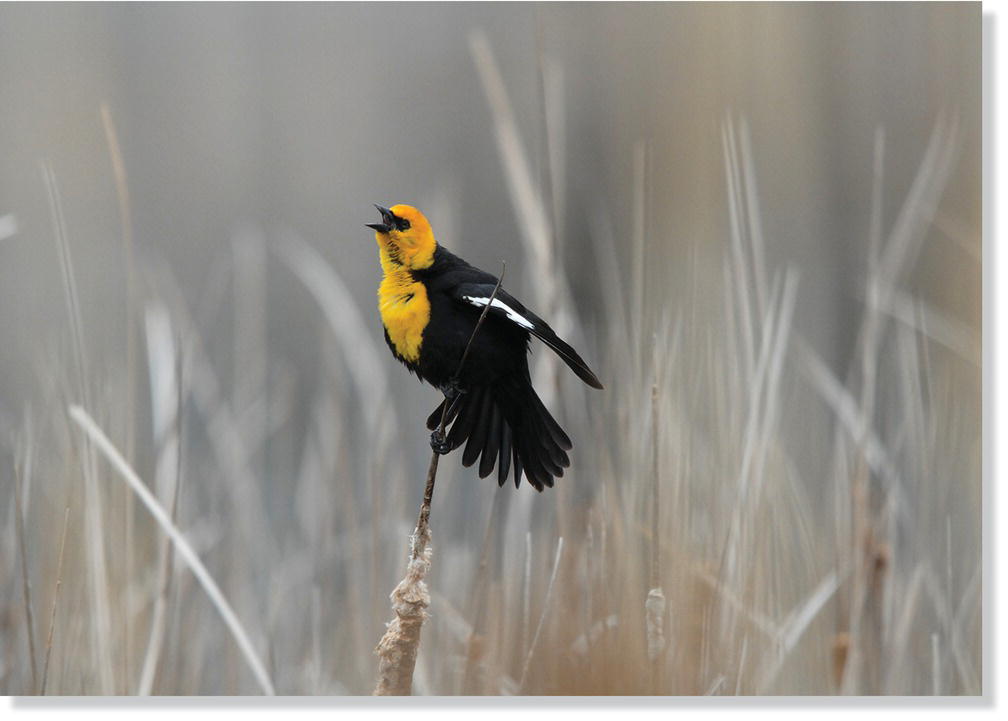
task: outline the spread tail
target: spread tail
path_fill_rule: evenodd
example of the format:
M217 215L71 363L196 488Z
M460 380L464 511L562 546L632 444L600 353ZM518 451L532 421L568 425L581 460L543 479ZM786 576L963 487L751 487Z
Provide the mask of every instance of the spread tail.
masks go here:
M490 476L496 464L498 471L498 485L504 485L513 464L515 487L519 486L523 473L538 492L554 485L554 478L563 476L563 469L570 465L567 451L573 448L570 439L536 394L526 377L493 386L475 387L458 397L448 411L446 418L448 447L453 450L464 445L463 466L470 467L479 459L479 474L481 478ZM439 425L444 405L443 401L431 414L427 421L427 428L434 431Z

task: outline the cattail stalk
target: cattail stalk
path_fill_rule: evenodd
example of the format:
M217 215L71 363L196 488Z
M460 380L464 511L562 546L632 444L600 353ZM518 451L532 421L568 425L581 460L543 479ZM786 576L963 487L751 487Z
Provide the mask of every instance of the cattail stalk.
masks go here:
M653 443L652 452L652 473L650 579L649 589L645 603L645 615L647 646L647 654L651 667L651 693L658 695L663 663L663 654L665 649L664 620L666 600L661 587L660 572L660 545L659 541L660 521L659 511L660 499L659 489L658 414L658 386L657 381L652 385L651 402L651 414ZM657 375L657 364L654 369Z
M373 695L411 695L412 682L419 645L421 628L427 616L426 610L430 604L430 595L424 580L430 569L432 553L430 545L431 535L429 519L440 454L434 450L428 469L423 499L419 509L418 520L410 541L410 555L405 575L390 596L395 617L389 624L374 652L379 656L378 678ZM503 280L505 267L503 263L500 277L471 334L453 379L459 378L473 342L491 307ZM437 436L443 440L449 406L447 399L443 406Z

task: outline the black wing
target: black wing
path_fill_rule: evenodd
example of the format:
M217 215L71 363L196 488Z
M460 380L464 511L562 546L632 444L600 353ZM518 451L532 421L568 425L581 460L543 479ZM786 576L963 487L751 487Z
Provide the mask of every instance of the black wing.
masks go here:
M500 289L494 298L488 315L508 321L526 330L538 338L560 356L569 367L588 385L601 390L603 385L576 351L556 334L548 324L529 310L506 291ZM454 287L452 294L457 301L480 308L486 308L494 289L494 284L478 283L462 283Z

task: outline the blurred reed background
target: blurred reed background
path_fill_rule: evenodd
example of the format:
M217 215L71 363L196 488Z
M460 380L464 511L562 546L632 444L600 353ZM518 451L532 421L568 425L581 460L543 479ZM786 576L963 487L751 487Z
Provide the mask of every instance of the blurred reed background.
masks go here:
M370 203L409 202L426 211L441 243L491 272L507 261L507 286L574 342L607 386L592 392L535 346L537 388L574 438L573 466L554 490L499 488L447 457L434 496L431 618L423 630L415 694L975 694L980 693L980 4L9 5L0 6L0 572L0 691L9 694L362 694L374 687L374 647L391 615L387 596L402 575L429 454L423 421L439 397L403 371L385 350L374 296L379 276ZM109 459L114 445L194 552L178 553ZM89 416L109 439L107 447L83 431Z

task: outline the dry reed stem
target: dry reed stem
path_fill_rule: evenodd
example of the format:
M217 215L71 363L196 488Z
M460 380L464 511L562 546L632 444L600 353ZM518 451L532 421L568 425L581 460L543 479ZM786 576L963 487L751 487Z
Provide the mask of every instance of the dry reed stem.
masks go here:
M651 395L652 453L652 476L650 566L650 589L645 600L645 621L647 645L647 655L651 669L651 694L658 694L661 678L663 674L663 655L666 643L664 632L664 618L666 606L666 600L661 587L660 568L660 545L659 540L660 522L659 445L659 412L658 407L659 391L657 379L658 365L655 359L655 369L656 379L652 386Z
M648 658L652 665L652 693L658 693L657 688L661 656L665 648L664 627L664 616L666 604L666 600L661 587L656 587L649 590L645 604L647 639L647 650Z
M114 693L111 652L112 624L110 613L109 580L106 557L102 503L98 492L96 458L90 443L85 437L83 448L83 473L84 477L86 546L89 567L88 582L94 620L93 643L100 689L104 696ZM72 337L72 351L80 400L87 407L91 406L88 380L89 376L84 342L83 317L61 197L54 172L48 162L42 162L42 173L47 192L62 276L65 304Z
M428 468L423 499L419 511L417 524L411 537L410 554L406 574L390 595L395 618L390 622L374 652L379 656L378 679L372 695L410 695L417 654L419 649L420 633L430 602L430 594L424 581L431 564L430 532L429 521L432 500L440 454L434 451ZM458 380L474 340L489 311L500 288L506 267L502 263L502 269L496 285L471 334L454 376ZM437 434L443 440L449 404L446 397Z
M135 389L136 383L136 354L135 311L136 287L134 253L134 238L126 171L117 134L110 110L105 101L99 107L113 172L119 211L125 266L126 395L125 404L129 420L125 425L125 457L130 464L134 463L136 417ZM130 503L127 490L123 509L124 515L123 533L125 575L129 578L133 573L133 547L131 541L134 534L134 505ZM123 651L123 665L124 681L128 686L128 677L132 667L132 615L124 605L125 637Z
M69 410L69 414L141 500L153 517L172 541L181 558L186 562L228 627L264 693L274 695L274 687L263 664L233 609L189 542L172 522L168 514L101 429L81 406L72 405Z
M174 561L170 539L166 537L163 542L159 561L160 573L159 590L151 620L151 626L137 691L138 696L150 695L161 652L167 616L166 611ZM176 353L175 376L175 392L174 427L175 475L172 495L171 522L176 525L181 484L182 454L182 407L183 397L182 374L182 351L180 343ZM170 450L170 439L166 439L166 449Z
M531 587L531 571L532 549L531 532L527 531L525 535L525 553L522 592L522 612L521 617L522 621L520 641L523 647L528 643L530 631Z
M558 572L564 544L564 538L560 537L557 544L553 567L548 585L541 615L525 659L519 685L519 693L523 695L526 691L531 664L536 651L549 609Z
M45 695L55 626L58 603L62 581L62 571L70 508L66 506L65 510L58 557L56 579L49 625L46 643L46 648L39 695Z
M490 562L489 555L500 518L507 510L506 503L510 495L499 491L494 496L485 533L478 567L471 591L470 600L467 607L472 616L472 625L466 644L466 660L462 687L464 695L475 695L478 660L482 657L485 638L486 612L486 605L480 601L484 596L488 582Z
M23 600L25 608L28 646L29 651L32 685L33 693L38 687L38 672L34 633L34 624L30 580L28 570L24 529L24 511L20 470L15 465L15 522L19 553L21 561Z

